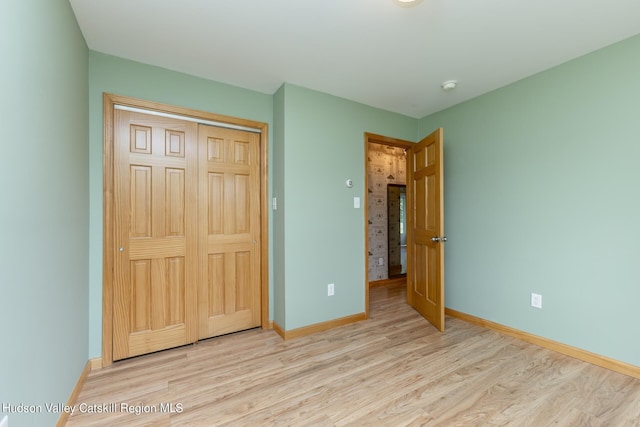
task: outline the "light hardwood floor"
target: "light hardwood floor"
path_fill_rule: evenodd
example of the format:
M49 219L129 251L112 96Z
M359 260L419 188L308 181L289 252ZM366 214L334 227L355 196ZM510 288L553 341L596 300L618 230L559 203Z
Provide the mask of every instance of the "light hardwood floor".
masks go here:
M525 426L640 426L640 381L449 317L446 332L439 333L407 305L404 287L371 288L371 316L369 320L285 342L273 331L253 330L208 340L195 345L131 359L91 373L78 399L76 413L70 417L67 426L392 426L465 426L502 425ZM123 412L121 404L133 405L131 409L160 409L161 402L182 405L182 412L170 414L160 412L137 415ZM114 402L115 411L101 414L78 413L81 404L96 408Z

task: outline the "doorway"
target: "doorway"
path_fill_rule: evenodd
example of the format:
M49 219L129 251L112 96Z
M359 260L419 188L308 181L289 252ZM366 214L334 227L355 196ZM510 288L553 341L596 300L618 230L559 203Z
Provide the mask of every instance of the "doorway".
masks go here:
M376 285L407 284L407 302L437 329L443 332L445 327L444 308L444 243L448 240L444 234L443 128L439 128L416 143L373 134L365 133L365 184L366 191L365 216L366 230L365 234L366 264L365 307L367 318L369 314L369 288ZM406 221L398 226L406 225L406 276L399 279L389 278L390 269L380 269L385 262L384 253L376 252L384 247L380 242L388 243L388 239L379 239L381 232L380 223L388 228L380 215L387 216L387 195L395 183L389 182L397 176L406 175L405 205ZM376 150L396 154L388 158L375 154ZM395 169L396 175L387 172ZM371 281L372 276L379 280ZM387 252L387 264L390 259Z
M365 268L366 292L366 310L367 316L369 311L369 287L406 284L406 262L403 270L402 266L403 253L406 261L406 220L402 221L401 209L406 210L406 204L401 201L402 188L406 188L406 151L415 144L408 141L365 132L365 221L366 225L365 236L366 264ZM406 189L404 198L406 202Z
M389 279L406 278L407 270L407 225L406 208L407 204L406 191L406 184L387 184L387 240L388 244L387 249L388 256L387 269Z

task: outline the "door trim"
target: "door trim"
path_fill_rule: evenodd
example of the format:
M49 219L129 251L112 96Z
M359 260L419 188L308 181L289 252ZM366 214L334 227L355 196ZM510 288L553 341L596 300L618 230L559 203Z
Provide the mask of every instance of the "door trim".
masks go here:
M364 134L364 168L365 172L364 183L364 192L365 196L364 205L364 211L365 243L364 248L365 258L365 318L369 318L369 290L370 286L368 270L369 254L368 256L369 244L369 227L368 223L369 213L369 195L368 191L369 187L369 181L368 177L369 163L368 159L369 153L369 143L373 143L407 149L413 146L416 143L409 141L380 135L366 132ZM411 231L407 230L408 234Z
M114 199L114 108L116 104L134 108L138 108L225 124L260 130L260 159L261 163L260 174L260 209L261 245L260 249L261 287L261 328L270 330L269 311L269 226L268 215L269 211L268 182L268 124L261 122L227 116L123 96L104 93L103 98L103 272L102 295L102 367L113 364L113 293L115 242L113 222L115 209Z

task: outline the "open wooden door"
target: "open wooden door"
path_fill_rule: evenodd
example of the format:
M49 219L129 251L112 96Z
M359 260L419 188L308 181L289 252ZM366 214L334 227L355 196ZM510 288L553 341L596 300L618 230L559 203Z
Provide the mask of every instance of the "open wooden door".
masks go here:
M439 330L443 331L445 327L444 308L444 245L443 200L443 129L439 128L407 151L407 223L409 231L407 243L407 259L408 263L407 280L407 302Z

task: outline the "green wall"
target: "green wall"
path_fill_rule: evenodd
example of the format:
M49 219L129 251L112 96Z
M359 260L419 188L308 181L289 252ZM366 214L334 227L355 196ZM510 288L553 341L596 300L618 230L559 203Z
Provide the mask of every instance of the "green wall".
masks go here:
M638 302L640 297L640 132L640 37L635 37L420 120L420 135L439 127L444 127L445 191L445 228L449 241L446 247L446 305L451 308L632 364L640 366L640 342L637 325ZM530 308L530 292L543 294L543 309Z
M148 100L268 123L271 131L273 102L272 96L219 83L91 51L89 57L90 145L89 149L90 157L90 291L89 308L90 312L89 353L91 358L101 357L102 327L102 259L103 205L102 201L103 177L103 118L102 99L104 92ZM269 153L271 165L273 155L271 147ZM270 309L273 313L273 296ZM269 273L273 276L272 267ZM270 145L272 138L269 134Z
M279 114L284 114L283 132L277 143L282 145L284 159L282 183L284 200L278 199L279 206L287 207L277 215L283 215L284 230L275 230L283 233L284 245L278 256L283 257L285 301L286 321L282 328L289 330L364 312L365 261L364 246L365 219L363 206L365 193L364 131L416 141L418 120L285 83L277 94ZM327 283L335 283L335 296L327 297ZM360 197L362 207L354 210L353 197ZM354 182L353 188L347 188L345 182L350 177Z
M0 44L2 53L0 111L3 122L3 133L0 152L0 179L3 183L0 221L3 225L0 249L0 323L2 330L0 345L0 403L41 405L42 414L9 414L10 427L54 425L60 414L46 413L45 404L67 401L88 359L88 203L88 50L67 0L3 0L0 18Z

